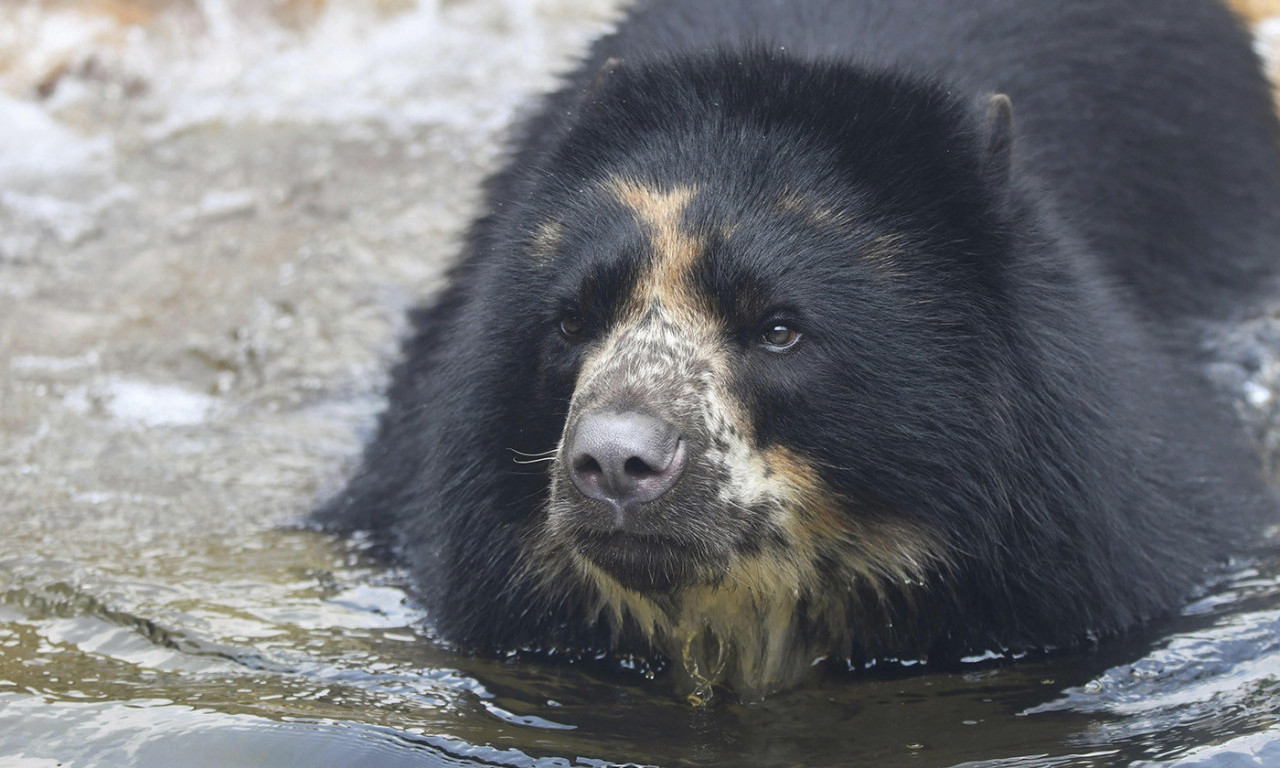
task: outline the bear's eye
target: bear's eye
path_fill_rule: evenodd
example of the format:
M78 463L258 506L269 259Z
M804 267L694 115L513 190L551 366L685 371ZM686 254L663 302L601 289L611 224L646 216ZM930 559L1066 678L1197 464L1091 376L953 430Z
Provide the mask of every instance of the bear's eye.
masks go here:
M801 335L794 327L781 323L773 323L766 326L760 338L761 344L770 351L777 352L789 350L799 342Z
M581 316L575 312L570 311L563 314L560 319L558 325L558 331L565 339L571 342L575 342L580 341L585 333L586 329L585 323Z

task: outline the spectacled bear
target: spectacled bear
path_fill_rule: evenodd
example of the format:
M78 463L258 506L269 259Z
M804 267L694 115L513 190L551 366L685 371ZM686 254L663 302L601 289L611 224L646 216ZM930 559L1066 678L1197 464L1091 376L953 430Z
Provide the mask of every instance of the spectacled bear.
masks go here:
M489 181L486 213L473 227L449 287L415 318L378 432L351 484L317 514L332 529L376 529L396 538L439 635L471 650L636 654L667 661L691 680L757 694L795 683L816 660L952 659L989 650L1060 648L1123 631L1176 608L1205 573L1273 513L1273 501L1238 423L1203 375L1204 328L1230 319L1271 288L1280 240L1280 162L1271 97L1246 33L1223 5L1205 0L722 0L704 3L642 1L523 126L508 164Z

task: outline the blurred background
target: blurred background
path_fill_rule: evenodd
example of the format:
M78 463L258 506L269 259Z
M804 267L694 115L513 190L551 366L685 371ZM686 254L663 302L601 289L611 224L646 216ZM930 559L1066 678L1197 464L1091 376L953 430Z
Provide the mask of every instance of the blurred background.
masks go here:
M406 309L434 292L456 254L459 234L478 208L478 182L496 165L505 130L621 12L614 0L0 0L0 765L39 768L61 765L803 765L846 764L935 766L1280 765L1280 571L1274 551L1247 562L1165 627L1082 658L986 659L955 675L904 670L833 680L753 706L728 703L696 713L639 674L617 679L568 667L465 657L435 641L397 573L371 558L363 541L337 541L294 525L318 499L340 486L372 428ZM1275 475L1280 313L1270 312L1225 333L1215 376L1236 399ZM1280 47L1280 0L1236 0L1273 67Z

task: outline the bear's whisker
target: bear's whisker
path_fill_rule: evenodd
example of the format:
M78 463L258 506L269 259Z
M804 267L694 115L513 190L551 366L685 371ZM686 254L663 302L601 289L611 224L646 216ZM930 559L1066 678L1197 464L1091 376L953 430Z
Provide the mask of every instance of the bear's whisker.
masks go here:
M512 459L514 463L525 465L543 462L549 462L554 461L556 457L554 456L547 456L539 458L524 459L516 458Z

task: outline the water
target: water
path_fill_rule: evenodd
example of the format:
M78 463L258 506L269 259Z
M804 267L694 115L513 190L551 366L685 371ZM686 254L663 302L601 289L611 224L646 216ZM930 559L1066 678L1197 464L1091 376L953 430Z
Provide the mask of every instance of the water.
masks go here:
M118 0L87 3L11 1L0 5L0 531L0 766L579 765L1280 766L1280 547L1268 542L1180 615L1143 633L1075 655L980 660L948 672L893 665L856 672L825 669L813 685L751 705L724 701L696 710L645 671L467 656L430 637L427 618L406 599L402 575L380 563L366 542L337 540L294 526L306 509L342 483L373 423L405 308L438 287L506 127L617 12L611 0L281 0ZM1238 399L1271 469L1280 453L1280 311L1227 331L1214 374Z

